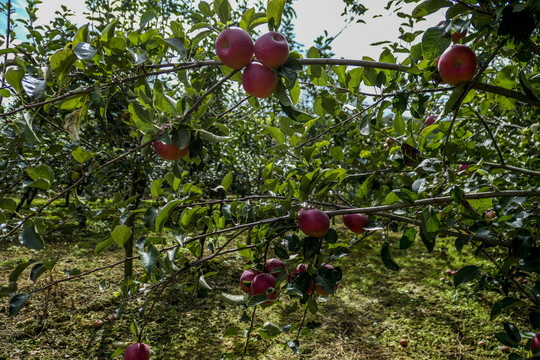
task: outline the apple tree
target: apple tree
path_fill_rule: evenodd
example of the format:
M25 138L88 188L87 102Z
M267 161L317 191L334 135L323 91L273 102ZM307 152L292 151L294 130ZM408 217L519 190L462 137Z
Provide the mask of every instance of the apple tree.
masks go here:
M242 358L246 354L254 325L265 338L276 338L286 331L299 334L286 345L300 353L300 335L319 298L333 295L346 273L332 262L349 254L350 249L375 233L380 239L381 265L398 272L400 267L391 254L406 251L415 242L423 242L428 253L435 250L439 236L452 236L458 251L471 250L492 265L469 264L454 274L455 287L470 281L499 296L491 311L492 320L513 308L529 314L526 330L506 321L496 339L513 349L511 360L531 355L532 331L540 329L539 150L538 118L540 105L539 44L540 1L414 1L392 0L386 5L402 19L399 41L385 41L378 59L341 59L330 57L332 38L323 35L305 52L294 39L294 2L284 0L240 1L233 7L228 0L160 2L87 1L89 23L79 28L69 21L68 9L49 25L35 25L38 0L28 1L28 20L18 21L29 32L26 40L13 41L10 1L2 6L9 25L4 41L0 119L1 137L0 241L17 241L44 254L16 265L0 293L9 299L9 316L16 316L36 292L112 267L125 266L125 277L118 290L128 307L136 297L144 300L135 323L140 344L146 325L163 293L172 286L211 296L205 263L236 252L246 260L236 294L220 294L224 302L239 307L250 319ZM108 221L110 233L95 248L95 255L112 246L124 247L125 257L105 267L71 272L39 288L19 288L18 279L27 268L34 283L43 273L52 273L57 260L50 256L48 238L75 218ZM281 303L297 303L303 319L295 324L258 324L256 309ZM43 217L52 203L64 197L73 215L59 223ZM365 6L343 0L344 14L351 21L362 21ZM425 31L416 30L416 25L438 11L445 18ZM349 238L339 237L330 220L342 220L351 231ZM22 207L31 201L31 190L47 200L37 208ZM411 15L399 11L404 3L417 3ZM141 262L141 272L132 270L133 261Z

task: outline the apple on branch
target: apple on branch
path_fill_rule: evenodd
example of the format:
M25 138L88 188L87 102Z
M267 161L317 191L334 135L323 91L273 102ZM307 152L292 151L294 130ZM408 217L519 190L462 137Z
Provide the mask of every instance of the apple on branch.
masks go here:
M435 122L437 118L436 116L432 115L431 115L427 117L425 121L425 125L428 126L433 125Z
M250 269L246 269L242 274L240 278L240 284L242 291L249 295L253 295L252 292L251 285L253 280L260 272L256 270Z
M474 76L477 66L477 59L475 54L468 46L456 44L452 46L441 55L437 63L437 67L440 75L443 81L451 85L458 85L462 83L470 81Z
M216 41L215 46L217 55L223 64L233 69L241 69L247 66L252 61L254 50L254 46L253 41L248 33L244 30L238 27L229 27L220 33Z
M330 220L327 214L320 210L312 208L306 209L300 209L298 219L298 225L301 231L308 236L317 237L323 237L327 233L330 228Z
M364 232L365 227L369 221L368 217L366 215L362 214L346 214L343 218L344 223L347 228L353 232L357 234L360 234Z
M278 76L274 71L264 66L258 62L251 62L244 70L242 76L242 84L245 91L249 94L258 98L266 98L270 96L276 88L278 81Z
M275 32L268 32L257 39L254 46L254 50L255 56L259 62L266 67L271 68L276 68L285 64L289 55L289 46L286 39L282 34Z

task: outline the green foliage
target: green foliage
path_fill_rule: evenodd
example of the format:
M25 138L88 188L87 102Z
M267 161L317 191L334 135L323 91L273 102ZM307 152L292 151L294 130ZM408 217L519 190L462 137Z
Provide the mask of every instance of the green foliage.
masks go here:
M538 188L538 102L540 86L537 51L539 9L534 1L496 7L492 2L457 4L447 1L419 1L411 16L398 12L401 1L390 1L387 6L403 18L399 42L387 41L377 63L365 58L363 63L316 59L330 55L333 38L327 34L306 51L295 43L291 21L295 15L292 2L278 0L233 6L226 0L210 2L141 3L91 2L92 23L78 29L61 15L46 27L34 27L36 2L28 5L29 19L21 22L29 33L28 41L13 43L4 53L15 57L3 70L8 87L2 90L1 134L0 242L15 238L43 256L16 265L2 294L10 297L10 317L20 312L30 295L17 289L20 274L31 264L30 280L38 283L57 261L44 241L76 219L84 226L85 218L108 223L108 231L93 249L96 256L113 245L125 248L126 262L126 276L117 294L127 303L150 288L157 302L166 287L177 286L200 297L215 296L207 279L217 273L204 267L229 251L244 257L247 266L264 271L264 261L274 256L298 264L309 264L306 272L291 281L284 271L277 276L277 300L287 297L312 315L322 311L315 294L308 294L309 280L331 295L346 271L321 265L351 255L351 246L378 231L399 233L399 247L385 236L379 254L385 268L396 271L401 268L393 256L405 256L419 236L427 251L435 254L441 235L454 235L456 250L473 249L479 257L493 259L491 266L466 265L455 274L453 285L493 292L504 298L493 305L492 319L516 307L529 312L532 328L538 324L539 231ZM293 47L288 62L275 71L281 79L272 97L264 100L246 96L239 88L240 74L216 66L214 42L220 30L237 23L256 39L264 24L285 34ZM448 87L440 84L434 61L450 44L449 32L470 31L464 40L477 54L482 65L479 83ZM326 210L334 222L346 212L365 212L370 218L364 233L351 240L340 237L332 228L323 238L305 237L297 230L298 209L309 205ZM225 303L238 306L273 306L266 295L221 294ZM183 159L165 162L151 149L155 139L190 151ZM519 348L522 336L515 326L507 322L497 338L506 345ZM413 30L418 22L446 7L446 21L423 32ZM269 321L257 329L263 339L278 339L284 330ZM54 200L67 196L66 213L56 218L45 217ZM366 8L346 0L344 14L362 15ZM135 248L141 267L132 276L129 270ZM33 196L48 198L39 208L32 205ZM437 123L427 126L424 122L429 114L437 114ZM512 24L522 18L527 26L517 32ZM298 339L286 344L295 352L301 351ZM519 275L531 281L526 285L514 281ZM156 315L142 311L142 322ZM458 171L458 164L471 164L467 170ZM492 220L483 216L492 210L497 214Z

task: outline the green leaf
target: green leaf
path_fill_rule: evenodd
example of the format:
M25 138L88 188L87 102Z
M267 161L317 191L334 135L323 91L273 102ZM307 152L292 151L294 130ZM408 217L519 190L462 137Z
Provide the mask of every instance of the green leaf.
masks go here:
M80 59L84 60L89 61L97 54L98 49L97 49L90 44L85 42L81 42L76 45L73 50L74 54Z
M227 136L220 136L198 128L197 132L199 132L202 138L211 143L214 143L227 141L231 139L233 137Z
M92 158L95 154L84 149L80 147L77 147L76 149L72 151L72 155L75 160L81 164L85 163L88 160Z
M267 15L267 20L269 24L269 30L278 30L281 22L282 14L287 0L268 0L266 13Z
M41 97L44 93L46 88L46 84L45 80L38 79L28 75L25 75L23 78L21 83L24 90L28 96L37 99Z
M444 114L445 115L450 112L454 110L457 107L458 103L457 103L459 99L465 90L465 84L461 84L454 89L451 94L445 105Z
M43 263L35 264L31 271L30 276L30 280L34 282L36 281L38 277L44 273L47 269Z
M42 237L37 230L33 222L30 222L30 225L23 230L19 236L19 241L23 246L39 250L44 248L44 241Z
M317 238L312 237L308 237L304 239L303 250L303 254L304 258L309 259L316 255L320 250L320 240Z
M97 244L94 250L94 252L95 256L99 256L103 250L111 245L114 241L112 238L109 238Z
M388 243L389 242L385 242L382 247L381 253L381 257L384 264L387 268L393 271L399 271L399 266L395 261L392 256L390 252L390 247Z
M52 71L57 75L59 81L62 82L66 79L73 65L77 59L70 46L66 46L65 48L60 50L53 54L50 58L50 63Z
M167 203L166 205L159 210L155 221L155 226L156 232L161 232L163 228L165 222L169 217L171 212L177 205L180 201L180 199L178 199Z
M343 161L344 157L344 154L342 148L338 146L334 146L330 148L330 155L337 161Z
M48 182L52 182L54 179L54 173L51 167L47 165L43 164L41 164L37 166L26 170L27 174L29 175L32 180L44 179L50 181Z
M245 294L243 295L234 295L226 293L221 293L221 299L226 303L230 305L233 305L238 306L246 304L249 298L249 296Z
M452 6L452 2L445 0L426 0L416 7L412 12L412 17L417 19L433 13L437 11L442 8Z
M157 17L157 16L156 12L152 9L148 9L148 10L144 12L140 19L140 21L139 28L141 29L145 27L150 21Z
M144 252L140 251L139 253L141 262L143 267L147 274L151 276L153 272L159 253L158 249L152 244L151 243L148 247L148 252Z
M16 209L17 205L16 201L10 198L0 198L0 208L9 211L13 211Z
M472 280L480 275L480 270L478 266L472 265L468 265L458 270L454 277L454 283L455 287L459 286L460 284L472 281Z
M18 264L14 270L10 273L9 278L9 282L12 283L16 283L21 273L30 265L36 262L36 260L30 259Z
M238 336L239 332L237 328L234 326L229 326L222 335L222 337L231 336ZM227 359L227 357L223 358L222 356L221 359Z
M517 298L511 297L507 297L495 303L492 307L490 315L490 320L492 321L500 314L504 311L517 306L525 306L526 304L521 300Z
M363 182L360 188L356 193L355 198L358 203L362 203L362 201L367 200L367 197L371 188L371 185L376 174L372 174Z
M441 225L440 215L438 210L432 206L430 206L423 209L422 213L421 230L421 238L428 251L431 252L435 245L435 241L440 229Z
M436 26L436 27L428 28L424 34L422 38L422 52L425 59L428 60L434 59L441 55L448 46L450 45L451 41L448 36L443 36L444 28Z
M265 294L259 294L261 295L256 295L250 298L249 299L247 303L248 306L254 306L259 305L269 300L268 296L264 295Z
M273 323L269 322L265 322L262 328L258 331L261 336L266 339L272 339L280 335L282 331L281 328Z
M103 31L101 36L101 40L105 43L106 43L114 36L115 32L115 27L118 21L119 20L114 20L106 26Z
M131 235L131 230L128 226L121 224L122 225L117 225L111 234L112 239L120 246L122 247L129 239Z
M138 103L132 101L128 107L129 112L131 115L131 119L136 127L141 131L145 133L153 134L157 132L157 127L153 124L152 117L153 119L151 112Z
M158 80L154 84L154 95L153 102L156 109L160 110L169 115L174 116L178 116L179 114L177 107L177 102L169 96L165 95L163 91L163 87L162 83Z
M286 139L285 136L285 135L281 130L276 127L271 126L267 126L266 128L265 126L265 132L267 133L275 140L280 144L284 144Z
M180 54L181 58L185 59L187 55L186 50L184 44L180 39L176 38L167 38L169 39L165 39L165 42L178 52Z
M457 204L462 204L463 199L464 197L464 193L462 189L460 187L456 186L454 187L453 187L450 193L452 200Z
M25 73L24 69L20 68L11 68L6 72L5 77L8 82L17 92L21 94L23 90L21 82L25 74Z
M227 191L230 187L232 183L233 179L232 173L230 170L221 181L221 186L223 186L224 190Z
M218 16L221 22L225 24L228 22L231 10L231 7L228 0L215 0L213 6L214 4L214 11Z
M408 249L414 242L416 238L416 229L413 227L408 227L404 231L400 240L400 249L405 250L403 249Z
M26 294L19 294L13 297L10 301L9 306L10 306L9 311L9 317L12 317L17 315L26 303L30 296L31 295L24 293Z

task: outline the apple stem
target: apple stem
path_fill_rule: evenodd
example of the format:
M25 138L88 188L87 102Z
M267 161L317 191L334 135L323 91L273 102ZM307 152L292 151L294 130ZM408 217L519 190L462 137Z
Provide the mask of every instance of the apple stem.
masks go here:
M247 351L251 334L253 328L256 310L257 308L257 304L254 308L252 313L250 327L247 334L246 342L241 360L242 360L245 358Z

